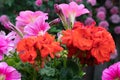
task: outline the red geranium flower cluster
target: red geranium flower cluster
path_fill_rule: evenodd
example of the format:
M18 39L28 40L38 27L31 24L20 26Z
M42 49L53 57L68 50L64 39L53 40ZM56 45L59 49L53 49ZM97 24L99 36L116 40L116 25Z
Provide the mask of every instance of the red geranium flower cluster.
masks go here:
M57 52L59 52L64 49L61 47L59 42L56 42L54 36L49 35L51 34L46 33L46 34L39 36L32 36L27 38L23 38L17 45L17 50L19 53L20 59L24 62L28 62L33 64L36 62L34 61L39 61L42 67L43 66L45 65L43 64L46 59L50 56L52 58L54 58Z
M74 25L73 29L71 31L70 29L62 31L63 37L60 39L62 39L62 43L66 45L68 49L68 57L72 57L73 56L78 57L81 61L81 63L86 64L97 64L105 62L110 60L110 56L113 52L114 53L115 48L115 44L113 39L110 33L106 30L104 28L95 26L95 24L93 24L89 26L85 26L81 23L80 22L76 22Z

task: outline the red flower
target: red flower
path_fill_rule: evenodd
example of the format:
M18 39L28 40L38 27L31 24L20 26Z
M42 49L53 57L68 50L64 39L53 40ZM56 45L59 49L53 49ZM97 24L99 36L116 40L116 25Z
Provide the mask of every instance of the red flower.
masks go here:
M92 38L94 40L92 50L91 48L91 52L92 56L96 58L98 62L101 62L99 63L103 62L111 60L110 59L111 52L112 54L115 50L115 44L113 39L110 33L105 30L104 28L100 27L96 27L96 29L95 27L93 31L94 35L93 33Z
M60 48L60 43L58 42L53 41L56 39L54 37L47 33L46 34L42 36L38 36L37 39L36 48L38 48L40 52L41 57L44 58L45 58L50 55L51 59L52 57L53 59L56 53L61 51L62 50L64 49L61 47Z
M62 43L68 45L66 46L73 45L81 50L90 50L92 46L92 42L93 42L91 39L91 34L89 30L85 27L84 27L82 23L77 22L73 25L75 25L73 29L74 30L67 30L62 32L63 36L62 39Z
M73 56L77 56L79 53L79 49L71 45L71 46L66 47L68 48L68 57L71 58Z
M73 30L76 29L80 28L84 28L84 24L80 22L77 21L74 23Z
M20 54L19 55L21 60L24 62L34 63L35 62L35 64L38 63L34 61L37 61L40 62L41 66L43 67L45 62L43 61L45 60L50 56L51 58L55 58L53 57L57 54L56 53L61 51L62 50L64 49L61 47L59 42L56 42L54 36L51 36L51 35L47 33L44 35L34 37L30 37L22 39L17 45L17 50Z
M73 39L72 30L64 30L66 31L62 31L63 37L60 39L62 39L62 43L68 45L66 46L71 46L69 45L73 44Z
M34 48L35 43L35 39L34 38L36 37L29 37L31 38L26 38L21 40L17 45L17 50L20 54L19 53L20 58L23 62L27 62L34 63L34 61L36 57L37 56L36 51Z
M76 22L74 25L73 29L71 30L66 30L62 31L63 36L62 36L61 40L62 38L62 43L66 45L68 49L68 57L70 57L78 55L77 57L80 59L81 63L90 64L92 64L92 62L96 64L105 62L110 60L110 55L114 52L115 48L115 44L113 39L110 33L104 29L105 28L95 26L95 23L92 23L94 24L88 26L84 26L82 23Z
M78 28L74 30L73 35L73 44L74 46L79 48L81 50L90 50L92 47L93 40L91 38L91 34L89 30L90 29L88 29L85 27L82 28L78 27Z

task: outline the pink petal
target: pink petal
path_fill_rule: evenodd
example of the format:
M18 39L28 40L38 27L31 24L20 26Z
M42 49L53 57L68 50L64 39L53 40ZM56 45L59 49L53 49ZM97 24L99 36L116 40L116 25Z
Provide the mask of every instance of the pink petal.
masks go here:
M7 73L7 75L6 75L6 80L20 80L21 76L21 74L17 71L15 69L14 71L11 70L12 72ZM12 68L11 68L12 69Z
M40 34L41 33L43 33L44 34L50 27L48 23L44 21L46 20L45 19L41 17L40 17L35 21L37 22L35 22L31 24L30 24L24 28L24 32L29 36L36 36Z
M64 16L68 17L69 11L70 10L69 5L65 4L60 4L59 7L61 8L64 15Z
M6 74L4 73L6 73L6 69L8 66L5 62L1 62L0 65L0 73Z

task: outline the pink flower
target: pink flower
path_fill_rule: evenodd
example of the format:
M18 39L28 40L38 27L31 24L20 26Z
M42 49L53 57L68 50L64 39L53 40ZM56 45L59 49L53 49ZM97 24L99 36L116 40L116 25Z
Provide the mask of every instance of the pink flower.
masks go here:
M11 66L7 66L9 65L5 62L0 62L0 80L21 80L21 75L16 69Z
M100 10L97 14L97 18L100 20L105 20L106 16L105 12L101 11Z
M15 37L15 36L13 32L11 32L7 35L5 35L5 32L1 31L0 34L0 42L3 44L0 44L0 60L2 60L4 55L9 55L9 51L12 51L14 48L14 44L13 40Z
M118 63L115 63L108 68L105 69L102 73L102 80L120 80L120 62L116 62Z
M87 0L87 2L91 4L93 6L97 5L96 4L96 0Z
M107 9L110 9L113 5L112 1L110 0L106 0L105 5Z
M37 18L40 18L40 16L44 17L46 21L46 19L48 19L47 13L43 13L42 11L37 11L33 12L28 10L26 11L22 11L18 14L20 15L16 17L16 21L17 19L16 23L16 27L18 27L22 32L24 28L24 27L29 24L34 23L32 22L36 21Z
M10 21L7 15L3 15L0 17L0 21L3 26L7 29L10 29Z
M116 26L114 29L114 31L116 34L120 34L120 26Z
M99 26L103 27L108 30L109 24L107 21L101 21L99 24Z
M24 31L27 36L32 36L43 35L50 27L48 23L46 21L45 23L45 18L41 18L43 17L36 19L36 21L35 22L28 25L24 28Z
M98 8L97 7L97 12L103 11L102 12L106 13L106 8L102 6Z
M80 16L84 14L89 13L88 8L87 10L83 4L78 5L78 4L74 2L70 2L69 4L64 4L64 3L59 5L59 6L62 10L63 13L66 18L69 18L71 23L74 24L75 18L76 17Z
M116 6L115 6L111 8L110 12L111 14L115 14L119 13L119 8Z
M59 5L63 12L63 13L67 18L71 16L72 15L76 17L80 16L84 14L89 13L88 9L85 8L83 4L78 5L78 4L74 2L70 2L69 4L61 4Z
M86 26L87 25L91 25L94 21L95 22L93 18L92 17L88 17L85 21Z
M38 7L42 5L42 0L36 0L35 3Z
M110 18L111 22L117 24L120 22L120 16L117 14L113 14Z

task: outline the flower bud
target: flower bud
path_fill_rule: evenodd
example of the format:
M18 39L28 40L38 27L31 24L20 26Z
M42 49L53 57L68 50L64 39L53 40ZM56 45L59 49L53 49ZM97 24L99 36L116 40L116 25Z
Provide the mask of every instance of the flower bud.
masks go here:
M3 26L7 29L10 29L10 21L7 15L3 15L0 17L0 21Z
M62 11L58 4L55 4L54 7L54 9L57 14L61 14L62 12Z
M49 23L50 26L58 24L60 22L60 18L57 18L52 21L50 22Z

